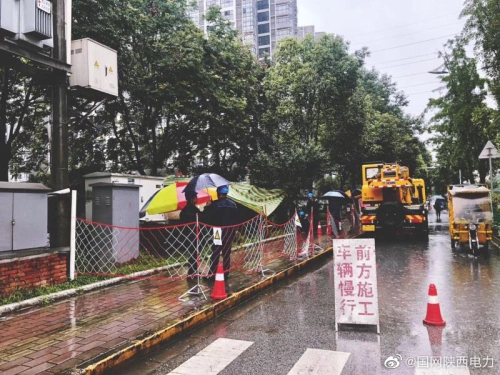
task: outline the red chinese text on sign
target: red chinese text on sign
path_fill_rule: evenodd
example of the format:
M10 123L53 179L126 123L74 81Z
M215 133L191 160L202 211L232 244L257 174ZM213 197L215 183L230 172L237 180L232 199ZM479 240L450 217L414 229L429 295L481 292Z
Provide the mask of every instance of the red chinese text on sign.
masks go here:
M337 239L333 241L334 255L335 300L336 312L336 326L338 330L338 324L350 324L379 325L378 300L376 266L375 241L372 239Z

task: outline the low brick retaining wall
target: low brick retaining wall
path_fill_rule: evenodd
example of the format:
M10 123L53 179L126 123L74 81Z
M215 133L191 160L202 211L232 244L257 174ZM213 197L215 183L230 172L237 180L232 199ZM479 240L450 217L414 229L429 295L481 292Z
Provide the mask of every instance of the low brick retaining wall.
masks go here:
M67 274L69 253L65 252L53 252L49 253L44 253L33 255L15 257L0 260L0 295L6 295L14 292L20 289L32 289L45 286L63 283L67 281Z

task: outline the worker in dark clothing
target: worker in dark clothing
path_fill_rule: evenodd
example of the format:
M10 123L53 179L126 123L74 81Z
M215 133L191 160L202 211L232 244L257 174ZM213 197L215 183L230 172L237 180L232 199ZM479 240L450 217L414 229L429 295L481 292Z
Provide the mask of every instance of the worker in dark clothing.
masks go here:
M300 211L299 215L299 219L301 224L302 233L307 237L310 227L310 223L308 215L306 215L304 211Z
M444 208L444 201L440 199L436 199L434 206L434 207L436 211L436 215L437 221L440 221L441 219L441 212Z
M222 228L222 245L212 245L212 251L210 267L210 276L207 278L213 280L218 266L221 254L223 258L223 267L226 281L229 278L230 261L232 246L236 231L235 225L238 223L238 210L236 204L226 197L229 192L228 186L221 186L217 188L217 193L218 199L204 209L204 215L212 226Z
M197 274L198 269L197 258L197 251L196 226L192 223L196 223L196 215L200 215L201 212L196 205L197 201L197 193L194 191L186 191L185 194L187 205L180 211L180 219L183 224L191 224L184 227L183 229L183 233L185 248L188 253L188 277L192 277Z
M309 216L309 218L313 217L313 233L316 233L317 227L318 229L319 217L319 204L314 195L311 191L307 196L308 198L307 206L306 210Z
M333 198L329 200L329 210L331 215L334 219L337 230L341 229L340 228L340 224L342 220L341 212L342 210L342 200L337 198Z

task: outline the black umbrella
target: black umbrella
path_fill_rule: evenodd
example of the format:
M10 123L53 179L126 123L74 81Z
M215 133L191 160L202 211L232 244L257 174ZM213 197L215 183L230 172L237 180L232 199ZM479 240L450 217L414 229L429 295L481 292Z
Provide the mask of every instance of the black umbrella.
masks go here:
M231 184L232 183L219 175L214 173L206 173L195 177L190 180L188 184L182 192L189 191L198 191L204 189L222 186Z
M339 190L333 190L326 193L321 197L326 198L336 198L345 199L349 199L349 197L343 191Z

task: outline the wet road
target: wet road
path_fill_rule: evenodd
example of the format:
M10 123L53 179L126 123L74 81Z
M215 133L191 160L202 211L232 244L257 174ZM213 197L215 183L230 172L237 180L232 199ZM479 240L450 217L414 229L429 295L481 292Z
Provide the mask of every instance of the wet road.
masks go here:
M287 375L298 362L307 349L321 349L331 351L350 353L345 367L328 372L332 374L500 374L500 253L493 248L490 256L474 258L464 250L451 252L447 223L435 223L431 214L429 242L418 242L411 239L401 239L389 242L377 242L378 282L381 334L365 332L334 332L334 273L331 261L316 271L271 290L183 339L163 348L118 372L123 375L136 374L164 375L169 373L207 347L220 344L223 338L245 341L242 351L237 353L219 373L223 375L252 374ZM426 313L429 283L436 283L443 317L447 323L444 329L428 329L421 323ZM425 369L432 356L439 356L443 367L447 364L449 369ZM388 370L383 364L392 355L400 364L398 368ZM327 374L320 367L313 368L307 374ZM193 371L193 375L202 374L199 370ZM234 351L217 349L222 353ZM337 354L329 352L330 359Z

